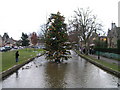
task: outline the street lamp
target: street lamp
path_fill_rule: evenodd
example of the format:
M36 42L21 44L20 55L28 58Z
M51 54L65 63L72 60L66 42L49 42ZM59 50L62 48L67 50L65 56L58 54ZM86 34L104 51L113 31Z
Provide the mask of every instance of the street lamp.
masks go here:
M98 59L100 59L100 50L99 52L100 44L100 34L98 34L98 48L99 46L98 51Z

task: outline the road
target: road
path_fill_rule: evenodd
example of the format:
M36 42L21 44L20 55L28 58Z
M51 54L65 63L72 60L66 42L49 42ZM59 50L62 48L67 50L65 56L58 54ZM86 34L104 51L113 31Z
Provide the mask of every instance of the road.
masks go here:
M67 61L63 62L65 63L58 64L45 60L44 56L37 58L33 61L28 64L27 64L11 75L3 80L2 83L2 87L5 88L117 88L117 84L120 79L115 76L112 75L99 68L85 60L77 55L76 54L75 52L72 52L72 58Z

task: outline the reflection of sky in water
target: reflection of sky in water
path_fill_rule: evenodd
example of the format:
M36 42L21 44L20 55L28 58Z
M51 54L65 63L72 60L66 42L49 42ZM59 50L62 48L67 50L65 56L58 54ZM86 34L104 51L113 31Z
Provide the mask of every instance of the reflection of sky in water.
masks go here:
M100 69L92 64L81 58L74 54L76 53L72 52L73 59L72 57L70 60L66 61L62 64L48 63L47 62L44 58L43 56L34 60L34 61L24 66L16 72L4 80L2 86L3 84L3 88L52 88L56 87L61 88L98 88L115 88L117 87L118 79L117 77L111 75Z
M2 81L0 79L0 90L2 89Z

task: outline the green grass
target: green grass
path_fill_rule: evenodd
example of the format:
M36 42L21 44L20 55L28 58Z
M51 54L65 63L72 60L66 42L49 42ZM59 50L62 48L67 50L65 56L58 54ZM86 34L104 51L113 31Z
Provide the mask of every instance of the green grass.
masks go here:
M0 51L0 72L2 72L2 53Z
M16 50L13 51L3 52L2 53L2 60L1 58L2 62L2 71L4 71L10 68L15 65L16 65L15 58L15 54ZM34 49L36 50L28 48L26 49L17 50L19 51L19 56L20 54L19 59L18 65L19 64L21 64L30 58L34 57L39 53L43 51L43 49Z
M102 65L107 67L113 70L120 72L120 67L119 69L117 64L115 64L106 62L102 60L99 60L87 55L83 55L81 54L83 57L87 58L97 63L102 64ZM78 52L80 55L80 51L79 53L77 50L77 54Z
M85 55L85 57L87 57L93 60L94 61L99 63L112 69L120 72L120 67L119 69L117 64L115 64L106 62L102 60L95 59L90 56Z

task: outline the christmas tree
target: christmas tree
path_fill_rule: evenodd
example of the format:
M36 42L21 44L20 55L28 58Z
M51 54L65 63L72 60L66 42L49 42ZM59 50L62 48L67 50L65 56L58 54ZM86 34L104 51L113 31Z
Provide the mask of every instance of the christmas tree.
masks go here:
M64 60L69 60L67 59L71 57L70 54L71 56L70 49L71 49L70 44L68 41L68 36L66 26L65 22L64 24L65 18L62 16L61 16L59 12L56 14L51 14L51 15L48 21L46 29L47 31L46 30L45 41L45 47L46 53L45 51L46 59L54 61L59 63Z

